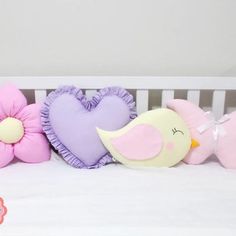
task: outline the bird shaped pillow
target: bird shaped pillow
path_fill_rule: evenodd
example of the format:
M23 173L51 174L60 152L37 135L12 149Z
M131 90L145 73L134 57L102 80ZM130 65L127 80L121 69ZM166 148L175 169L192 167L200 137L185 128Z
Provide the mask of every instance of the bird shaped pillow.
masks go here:
M236 139L236 111L229 114L224 115L220 120L216 121L212 113L210 112L205 112L200 108L196 105L188 101L179 99L174 99L167 102L167 107L177 112L184 120L187 126L190 131L192 137L198 141L199 145L196 149L190 151L187 155L184 160L186 163L193 164L200 164L204 162L207 158L213 154L215 154L221 163L224 167L229 168L236 169L236 154L234 148L235 143Z
M197 144L191 138L189 130L181 116L169 109L162 108L143 113L123 128L116 131L108 131L97 128L97 131L103 143L117 161L129 167L167 167L174 166L184 158L192 146Z
M124 89L116 87L109 87L102 89L93 96L91 100L87 99L82 90L73 86L64 86L50 93L45 102L41 112L41 117L44 130L49 140L54 147L62 156L65 161L72 166L78 168L97 168L112 162L112 158L101 142L96 131L96 127L108 130L115 130L123 127L131 120L136 117L135 106L132 95Z

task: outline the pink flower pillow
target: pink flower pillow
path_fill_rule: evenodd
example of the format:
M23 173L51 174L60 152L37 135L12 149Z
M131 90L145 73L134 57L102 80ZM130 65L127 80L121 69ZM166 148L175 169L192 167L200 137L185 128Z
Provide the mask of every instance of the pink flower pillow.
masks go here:
M0 88L0 167L4 167L9 163L16 157L22 161L30 163L35 163L44 161L49 160L50 156L50 149L47 140L43 134L40 117L40 105L36 104L27 105L26 97L15 86L9 85L4 87Z
M234 149L236 140L236 112L232 112L231 114L225 115L218 121L215 120L213 114L209 112L204 112L202 109L188 101L184 100L176 99L168 102L167 107L175 111L183 118L190 130L192 138L198 141L199 145L197 148L191 150L185 158L184 161L190 164L200 164L204 162L207 158L213 154L215 154L221 163L224 167L229 168L236 169L236 154Z

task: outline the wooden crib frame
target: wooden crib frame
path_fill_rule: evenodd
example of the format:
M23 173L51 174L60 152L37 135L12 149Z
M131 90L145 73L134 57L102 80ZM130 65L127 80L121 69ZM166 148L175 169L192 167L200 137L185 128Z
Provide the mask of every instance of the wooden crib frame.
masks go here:
M141 76L12 76L0 76L0 84L9 83L9 82L17 85L19 89L26 90L34 90L35 102L43 102L47 94L47 90L52 90L61 85L74 85L85 90L88 96L92 96L96 90L108 86L120 86L131 90L135 90L136 94L136 100L137 112L141 113L148 110L149 106L149 90L162 90L161 99L161 104L154 105L155 107L164 106L167 100L174 98L175 91L180 90L187 90L187 99L199 105L201 91L208 90L213 91L211 108L217 118L221 117L224 113L225 109L225 102L226 92L229 91L236 90L236 77L174 77ZM236 100L235 102L235 109L236 107Z

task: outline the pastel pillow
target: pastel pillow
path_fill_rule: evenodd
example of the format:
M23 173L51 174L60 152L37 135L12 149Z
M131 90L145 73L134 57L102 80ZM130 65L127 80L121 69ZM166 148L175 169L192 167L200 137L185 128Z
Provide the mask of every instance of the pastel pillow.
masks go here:
M191 139L189 130L181 116L172 110L163 108L150 111L143 113L123 128L115 131L110 131L99 129L97 130L103 143L116 160L129 167L167 167L174 166L183 159L191 147L192 143L194 143Z
M49 144L43 133L42 127L40 119L40 105L36 104L27 105L26 97L13 85L8 85L0 88L0 167L3 167L10 163L15 157L20 160L24 162L32 163L36 163L44 161L49 160L50 156L50 151Z
M207 158L213 154L217 156L219 160L224 167L229 168L236 169L236 156L234 148L236 139L236 112L223 116L220 120L216 121L211 113L207 112L207 113L197 106L188 101L184 100L176 99L177 100L172 100L167 103L167 106L177 112L183 118L187 125L191 133L191 136L198 141L200 145L195 149L191 150L187 155L184 160L186 163L193 164L200 164L204 162Z
M96 127L109 130L115 130L120 128L127 124L131 120L136 117L135 106L132 95L122 88L110 87L102 89L90 100L88 100L81 90L73 86L64 86L49 94L43 107L41 112L43 128L49 140L54 147L62 156L65 161L73 167L82 168L97 168L113 161L111 157L99 138L96 132Z

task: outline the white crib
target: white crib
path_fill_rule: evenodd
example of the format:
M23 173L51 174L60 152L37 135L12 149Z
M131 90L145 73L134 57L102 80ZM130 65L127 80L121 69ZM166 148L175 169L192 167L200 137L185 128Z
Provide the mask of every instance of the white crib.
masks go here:
M0 197L4 198L8 211L3 224L0 227L0 236L51 236L78 235L85 236L89 235L102 236L133 236L179 235L183 236L216 235L232 236L236 235L236 170L226 170L217 162L213 160L198 166L193 166L180 163L177 167L151 170L132 170L116 164L110 165L94 170L82 170L73 168L67 165L54 153L51 161L33 165L21 163L13 164L0 170ZM75 85L84 90L90 98L98 89L108 86L121 86L131 91L135 96L138 113L154 108L164 106L166 101L180 95L207 109L212 109L218 119L225 112L236 109L236 78L230 77L160 77L98 76L28 77L0 77L0 85L9 82L16 84L28 96L31 101L43 102L47 93L61 85ZM205 98L205 92L211 94Z
M75 85L82 89L86 90L86 94L90 97L97 91L95 90L108 86L120 86L129 90L133 90L136 94L135 94L137 110L139 114L150 109L162 106L165 106L166 101L175 97L175 92L179 90L185 90L187 93L186 98L198 105L200 105L201 93L205 91L212 91L211 105L207 109L211 109L217 118L221 117L224 113L232 110L236 108L236 96L235 98L235 102L229 106L225 106L226 94L227 92L236 90L236 77L180 77L168 77L146 76L55 76L51 77L45 76L24 76L18 77L0 77L0 83L2 84L7 82L11 82L17 85L21 90L33 90L35 95L35 101L40 102L44 101L48 90L52 90L61 85ZM149 101L150 99L149 93L161 93L159 102L152 99L152 105Z

